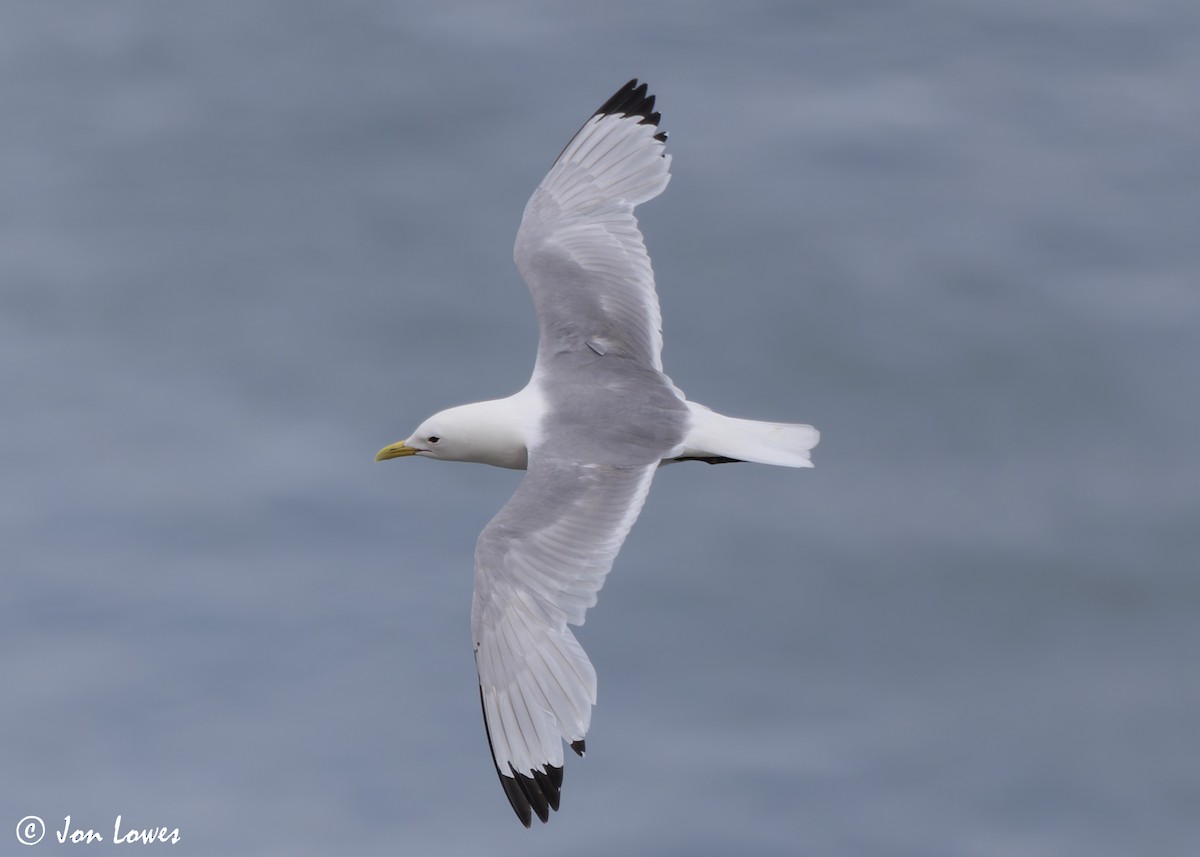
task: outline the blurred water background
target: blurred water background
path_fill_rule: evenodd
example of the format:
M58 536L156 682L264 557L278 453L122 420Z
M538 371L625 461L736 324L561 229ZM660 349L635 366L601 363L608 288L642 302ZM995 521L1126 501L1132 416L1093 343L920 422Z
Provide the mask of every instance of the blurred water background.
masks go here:
M1192 2L627 2L106 2L9 2L0 13L0 736L0 843L30 813L59 827L178 826L183 854L861 855L939 857L1193 855L1200 853L1200 396L1200 9ZM691 397L734 415L813 422L824 432L813 471L683 464L663 472L581 636L601 684L587 760L568 760L562 810L543 828L522 830L496 784L479 717L468 627L473 539L516 486L516 473L418 460L375 465L372 455L442 406L514 392L528 377L537 329L510 251L524 202L570 134L616 88L636 74L657 93L675 162L669 191L640 210L664 305L667 371Z

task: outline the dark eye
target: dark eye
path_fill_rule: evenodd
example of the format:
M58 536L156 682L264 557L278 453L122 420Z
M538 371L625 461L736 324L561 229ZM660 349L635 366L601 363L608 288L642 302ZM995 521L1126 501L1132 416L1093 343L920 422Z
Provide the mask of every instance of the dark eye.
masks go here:
M438 436L429 436L427 439L428 442L432 444L437 444L440 439Z

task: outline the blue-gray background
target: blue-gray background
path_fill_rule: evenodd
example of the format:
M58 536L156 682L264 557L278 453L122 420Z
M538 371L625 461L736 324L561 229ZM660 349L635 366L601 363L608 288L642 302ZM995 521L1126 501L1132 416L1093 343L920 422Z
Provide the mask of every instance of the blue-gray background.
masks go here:
M38 2L9 3L0 15L0 524L2 528L0 852L27 813L111 834L112 820L179 827L189 854L416 854L1193 855L1200 852L1200 478L1200 388L1199 19L1194 2L630 2ZM468 630L473 539L520 478L512 472L420 461L373 464L372 455L442 406L514 392L528 377L536 332L510 249L524 201L574 128L632 75L651 81L676 160L669 192L640 211L660 284L670 373L693 398L737 415L813 422L824 432L814 471L690 465L664 471L581 637L601 675L588 759L568 761L563 809L546 828L522 830L495 782L479 717Z

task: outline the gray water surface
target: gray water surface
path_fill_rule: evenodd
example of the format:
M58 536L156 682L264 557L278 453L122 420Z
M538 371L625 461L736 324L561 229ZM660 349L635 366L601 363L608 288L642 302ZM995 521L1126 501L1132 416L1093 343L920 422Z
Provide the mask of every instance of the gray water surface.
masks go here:
M754 855L1189 857L1200 852L1200 467L1200 160L1200 12L1188 2L632 3L112 2L10 3L0 14L0 617L1 853L22 816L43 816L49 850L66 817L107 837L87 854L114 853L112 825L179 827L181 844L142 847L157 854ZM663 471L581 637L601 677L587 759L568 761L561 813L531 832L517 824L494 777L479 714L468 627L473 539L512 491L520 474L419 460L374 464L373 453L443 406L514 392L529 376L537 328L510 252L524 202L570 134L614 89L636 74L657 93L675 162L668 192L639 211L659 281L669 374L693 398L734 415L812 422L824 432L814 471L683 464Z

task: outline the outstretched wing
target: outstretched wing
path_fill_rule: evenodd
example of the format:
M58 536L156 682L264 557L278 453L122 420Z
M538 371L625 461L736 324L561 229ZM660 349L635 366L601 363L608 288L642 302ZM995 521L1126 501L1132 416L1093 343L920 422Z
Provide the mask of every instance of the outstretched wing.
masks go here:
M647 85L632 80L597 110L567 145L528 202L516 240L514 258L532 294L539 321L539 357L588 345L595 353L615 353L661 370L661 318L650 261L633 211L635 206L660 194L669 182L670 156L665 154L666 133L658 131L659 113L653 111L655 97L647 94Z
M529 449L528 472L511 499L485 529L477 542L472 623L482 706L493 758L504 790L521 821L529 827L534 813L544 822L559 803L565 740L581 756L596 694L595 670L568 626L581 624L644 502L658 463L683 440L687 417L682 398L661 372L661 320L650 262L632 210L666 188L669 163L652 96L634 79L601 106L570 141L528 203L516 241L514 258L530 289L539 320L540 340L533 385L544 399L540 441Z
M644 502L658 464L614 465L582 464L531 454L528 471L514 495L482 532L476 548L472 626L482 705L492 755L504 790L520 820L529 827L533 811L544 823L551 809L558 810L565 741L581 756L596 694L596 672L567 624L582 625L586 609L596 604L597 593Z

